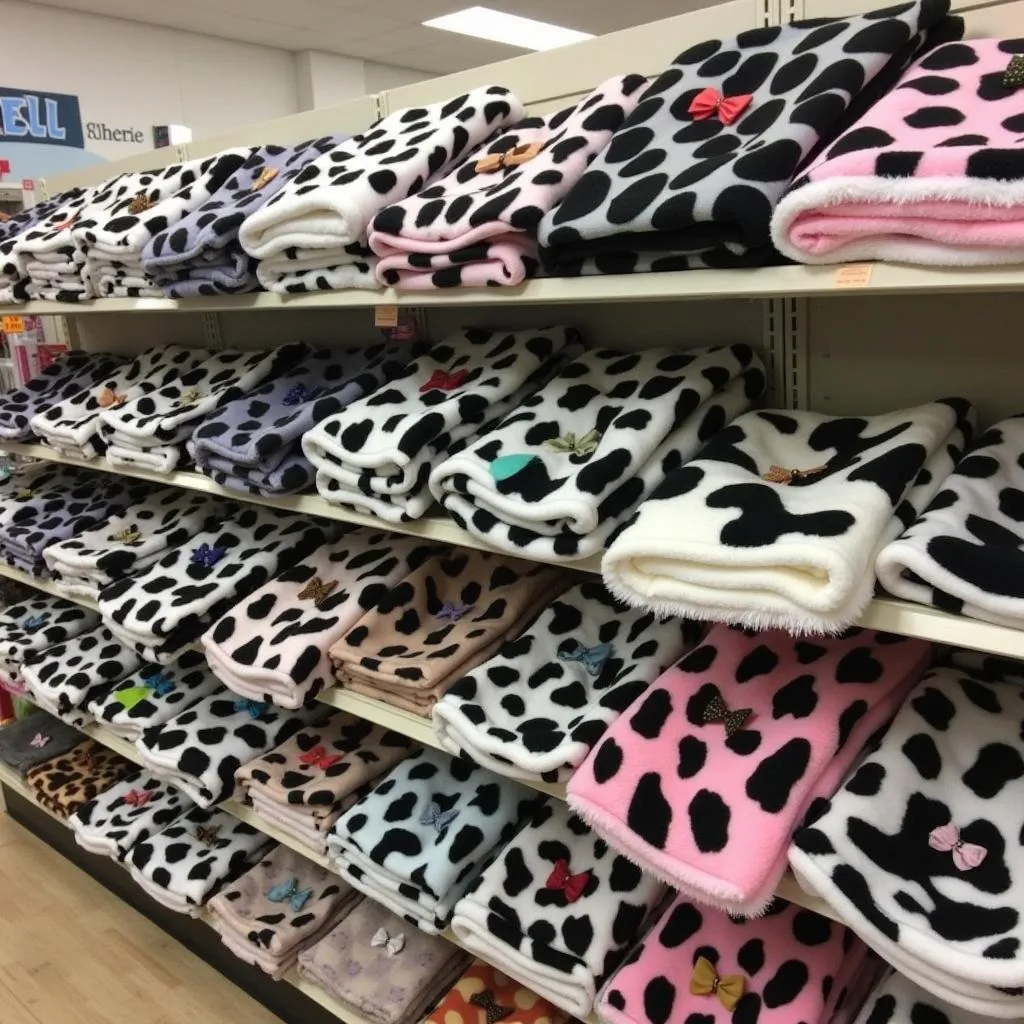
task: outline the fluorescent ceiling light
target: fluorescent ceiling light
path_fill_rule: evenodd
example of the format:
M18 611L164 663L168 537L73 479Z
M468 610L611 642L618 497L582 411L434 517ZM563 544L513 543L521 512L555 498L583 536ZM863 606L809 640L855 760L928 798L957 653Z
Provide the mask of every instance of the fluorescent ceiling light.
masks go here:
M547 50L592 38L592 34L573 30L537 20L525 18L480 6L476 6L423 22L424 26L440 29L531 50Z

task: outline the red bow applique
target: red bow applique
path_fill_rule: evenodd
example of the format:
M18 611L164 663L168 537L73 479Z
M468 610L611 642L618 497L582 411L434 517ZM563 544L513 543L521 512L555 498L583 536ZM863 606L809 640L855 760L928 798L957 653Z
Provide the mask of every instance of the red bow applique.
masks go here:
M153 796L152 790L145 790L131 789L124 797L125 803L136 808L140 808L149 803Z
M691 103L688 109L696 121L706 120L717 114L718 118L722 124L729 125L733 123L750 104L753 98L752 94L743 94L727 98L713 88L707 87L697 94Z
M305 754L301 755L299 759L301 763L315 767L324 770L341 761L341 755L336 754L328 755L326 748L322 744L314 748Z
M464 369L450 373L440 370L435 370L429 380L420 387L419 391L423 393L437 389L449 391L459 388L466 380L469 373Z
M574 875L570 873L568 861L561 859L556 860L553 868L546 882L546 889L561 889L564 893L567 902L574 903L582 896L589 882L591 875L588 870Z

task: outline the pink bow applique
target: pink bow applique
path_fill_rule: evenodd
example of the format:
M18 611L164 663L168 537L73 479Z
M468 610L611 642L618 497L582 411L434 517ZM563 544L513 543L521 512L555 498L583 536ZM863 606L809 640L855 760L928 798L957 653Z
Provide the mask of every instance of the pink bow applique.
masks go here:
M434 390L442 390L449 391L457 389L466 381L469 372L464 369L450 373L440 370L435 370L427 381L419 389L422 394Z
M928 841L930 848L943 852L951 852L955 866L960 871L965 871L978 867L985 859L988 851L983 847L975 844L964 842L960 837L959 829L952 823L933 829L929 834Z
M707 87L700 92L692 101L688 109L696 122L708 119L716 114L722 124L730 125L739 117L750 104L753 98L752 94L742 94L727 98L713 88Z
M131 789L124 797L125 803L136 808L140 808L149 803L153 796L153 792L150 790Z

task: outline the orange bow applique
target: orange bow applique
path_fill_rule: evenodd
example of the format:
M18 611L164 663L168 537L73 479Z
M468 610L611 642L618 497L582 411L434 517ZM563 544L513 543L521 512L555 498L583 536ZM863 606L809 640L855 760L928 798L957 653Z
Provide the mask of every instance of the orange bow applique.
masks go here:
M716 995L724 1008L731 1012L745 993L745 979L740 975L728 975L720 976L712 963L704 957L699 957L694 965L689 988L691 994L701 996Z
M54 226L52 230L59 232L70 228L77 222L79 215L76 213L68 219Z
M739 117L750 104L753 98L752 94L743 94L727 98L713 88L707 87L697 94L687 109L696 121L706 120L716 115L722 124L730 125Z
M588 870L574 875L570 873L568 861L559 857L555 862L554 866L545 884L546 889L561 889L564 893L567 902L574 903L582 896L590 880L591 874Z
M278 169L269 166L264 168L256 179L255 179L250 187L250 191L256 191L261 189L279 175Z
M318 745L308 752L300 756L299 761L303 764L324 770L343 760L340 754L328 754L327 749L322 745Z
M768 472L762 475L762 479L769 482L788 485L796 481L822 473L828 469L827 464L804 470L785 468L772 464Z
M435 370L429 379L418 389L422 393L437 390L451 391L456 389L462 385L468 377L468 373L464 368L450 374L441 370Z
M104 408L116 407L121 405L127 401L127 396L123 394L119 394L109 387L105 387L101 391L98 397L98 404Z
M509 168L521 165L535 158L544 146L540 141L516 146L502 152L489 153L476 162L475 169L476 173L494 173L504 168Z

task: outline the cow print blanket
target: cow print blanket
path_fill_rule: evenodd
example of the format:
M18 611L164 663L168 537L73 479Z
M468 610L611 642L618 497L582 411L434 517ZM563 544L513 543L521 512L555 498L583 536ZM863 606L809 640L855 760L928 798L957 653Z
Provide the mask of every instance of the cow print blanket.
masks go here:
M565 781L574 771L608 727L699 636L700 629L680 619L659 620L651 612L622 605L597 581L577 584L549 605L534 623L516 637L508 638L494 656L459 679L432 709L433 726L443 747L455 756L461 754L499 774L527 781Z
M1024 860L1019 839L1024 819L1016 788L1024 770L1024 691L1018 683L980 680L954 668L939 668L925 676L896 717L877 749L868 756L831 801L821 801L795 836L789 860L801 886L825 900L866 941L904 975L938 997L975 1014L1018 1019L1024 1012L1024 963L1018 955L1023 936L1020 908L1024 899Z
M917 61L897 86L813 162L776 209L772 225L773 239L782 253L801 262L819 264L858 260L885 260L946 266L1021 263L1024 257L1024 94L1008 67L1024 58L1024 38L1008 39L976 39L944 44Z
M101 621L97 612L57 597L41 594L16 603L0 613L0 681L7 689L25 689L17 685L24 662L36 654L96 627Z
M853 1024L918 1024L925 1020L938 1024L989 1024L991 1018L969 1012L953 1006L936 997L912 982L897 971L893 971L884 978L870 995Z
M840 417L800 410L757 411L744 414L717 435L692 462L670 473L611 543L602 564L606 585L622 600L666 614L737 623L754 628L783 628L795 633L838 633L857 621L872 597L876 553L915 519L939 489L972 435L973 409L964 399L951 398L876 416Z
M633 353L607 349L585 351L541 389L509 411L505 418L476 442L441 462L430 475L430 489L459 525L504 550L547 560L583 557L603 550L608 536L670 472L689 460L716 432L749 408L765 389L766 380L762 364L749 346L738 344L680 352L669 348Z
M781 630L756 633L716 624L701 643L661 677L618 719L569 781L566 795L571 807L619 851L687 896L737 915L758 915L767 908L786 869L789 840L813 801L833 795L870 737L891 718L927 664L930 652L926 642L857 629L819 643L796 640Z
M875 12L839 19L820 19L744 31L733 39L711 39L684 50L647 90L638 105L559 207L544 217L539 228L541 256L549 270L561 276L759 265L775 259L769 238L772 211L807 157L831 140L891 86L927 40L958 38L963 28L958 19L945 19L949 0L918 0Z
M441 176L496 131L519 120L525 111L509 90L499 86L483 86L442 103L394 111L335 149L309 163L295 178L241 224L239 239L244 250L260 261L256 272L263 287L271 291L294 293L354 287L374 288L373 258L365 242L371 220L382 208L421 190L426 183Z
M0 730L0 760L24 777L29 770L47 760L64 755L77 745L86 741L86 737L75 729L45 712L39 711L9 723Z
M537 809L530 821L456 905L451 930L468 950L502 967L537 994L577 1017L589 1015L598 989L622 959L665 893L664 886L608 846L560 801L552 799Z

